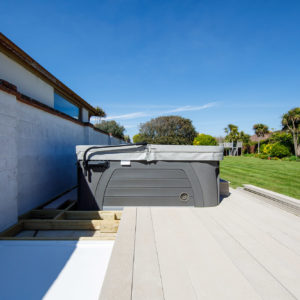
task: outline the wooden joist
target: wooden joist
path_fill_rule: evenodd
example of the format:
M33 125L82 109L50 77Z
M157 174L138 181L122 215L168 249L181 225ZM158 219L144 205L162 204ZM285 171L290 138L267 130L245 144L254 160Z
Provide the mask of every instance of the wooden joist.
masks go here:
M99 230L102 232L117 232L119 221L117 220L110 221L102 220L24 220L23 225L25 230Z
M24 214L19 222L0 234L0 239L15 240L79 240L83 239L92 240L110 240L114 239L118 229L122 213L121 211L77 211L55 210L33 210L25 215Z

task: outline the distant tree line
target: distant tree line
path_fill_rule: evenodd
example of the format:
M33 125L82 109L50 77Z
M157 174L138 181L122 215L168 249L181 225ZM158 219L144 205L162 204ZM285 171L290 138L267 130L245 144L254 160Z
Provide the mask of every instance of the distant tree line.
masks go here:
M243 152L248 154L250 149L256 149L258 153L262 158L269 157L283 157L291 155L293 152L295 156L300 156L300 106L290 110L282 116L282 130L279 132L271 132L266 124L258 123L253 125L253 130L258 138L256 142L250 140L250 135L243 131L239 131L238 125L228 124L224 130L226 134L224 142L243 142L244 147ZM160 116L140 125L139 133L133 136L133 143L144 142L155 144L186 145L218 145L217 139L213 136L197 132L190 119L185 118L178 116ZM108 121L104 120L94 126L106 132L110 133L114 136L130 142L130 138L124 134L125 128L114 120ZM100 108L97 107L99 116L105 114ZM264 139L265 135L268 138Z

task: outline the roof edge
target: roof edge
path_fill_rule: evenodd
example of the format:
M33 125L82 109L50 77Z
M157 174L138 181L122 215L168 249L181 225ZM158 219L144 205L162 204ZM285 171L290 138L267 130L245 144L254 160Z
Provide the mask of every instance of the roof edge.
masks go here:
M3 34L0 31L0 50L3 50L4 54L6 54L14 60L22 64L23 66L37 74L39 77L47 82L57 90L65 94L69 97L73 99L80 104L85 108L91 112L96 114L96 109L64 84L32 58Z

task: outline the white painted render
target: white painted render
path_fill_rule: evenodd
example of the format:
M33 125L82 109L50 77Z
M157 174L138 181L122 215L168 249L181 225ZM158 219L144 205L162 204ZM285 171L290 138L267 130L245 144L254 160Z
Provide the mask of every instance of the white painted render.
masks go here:
M84 108L82 108L82 113L81 111L82 115L82 121L85 122L89 122L89 115L88 111Z
M17 101L15 97L6 93L0 91L0 231L9 225L10 225L17 221L18 213L17 193L18 189L17 178L17 157L16 134L17 123L16 112Z
M0 232L17 221L17 216L24 213L33 208L44 203L50 199L77 184L76 157L75 146L85 144L100 144L104 145L120 143L121 141L95 130L88 126L83 126L18 101L15 96L0 91L0 206Z
M83 126L55 115L18 101L16 97L0 90L0 232L15 223L18 216L49 200L53 197L72 187L77 184L76 158L75 149L76 145L94 144L107 145L123 143L123 141L97 131L88 126ZM16 86L19 92L53 108L54 104L54 88L7 56L0 52L0 78ZM82 107L82 122L89 122L89 112Z
M19 92L25 95L33 98L44 104L45 104L53 108L54 106L54 91L53 87L48 84L16 62L0 52L0 79L6 80L8 82L17 86Z

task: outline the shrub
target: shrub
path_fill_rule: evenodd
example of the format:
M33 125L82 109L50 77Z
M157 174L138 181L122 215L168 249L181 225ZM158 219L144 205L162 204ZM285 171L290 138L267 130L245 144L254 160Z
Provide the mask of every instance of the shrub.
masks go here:
M274 145L275 144L267 144L265 145L266 144L262 145L261 150L261 152L265 155L266 155L270 156L271 154L272 149Z
M283 157L282 160L287 161L299 161L299 159L295 156L290 156L288 157Z
M273 143L270 151L270 155L273 157L277 157L280 158L291 155L289 149L285 146L279 143L275 143L274 145Z
M291 133L281 132L274 132L270 138L270 142L273 143L277 143L277 142L287 147L291 153L293 150L293 140L292 135Z
M142 136L140 135L142 134L137 134L133 136L133 143L137 143L144 142L144 140Z
M265 154L259 154L259 158L264 159L268 159L269 156Z
M213 136L204 134L199 134L194 138L193 143L193 145L217 145L217 141L216 140Z

